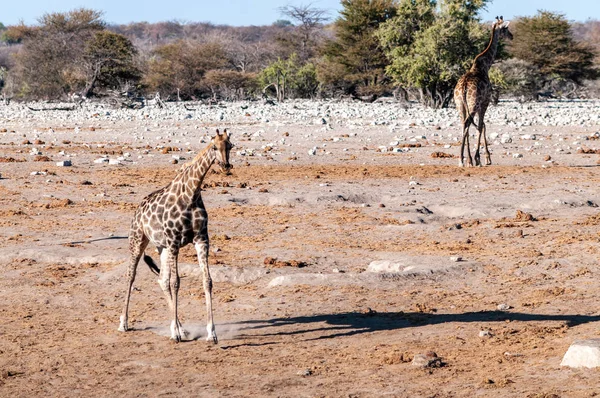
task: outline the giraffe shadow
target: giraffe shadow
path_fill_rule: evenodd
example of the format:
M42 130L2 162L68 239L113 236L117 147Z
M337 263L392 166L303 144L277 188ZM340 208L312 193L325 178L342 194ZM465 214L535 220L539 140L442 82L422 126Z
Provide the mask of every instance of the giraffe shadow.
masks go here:
M550 321L563 322L570 327L588 323L600 321L600 315L572 315L566 314L552 315L497 311L481 311L455 314L429 314L414 312L391 312L365 313L351 312L332 314L325 314L264 320L251 320L238 323L238 339L252 339L268 337L289 336L302 336L304 341L310 341L352 336L382 331L390 331L423 326L450 323L494 322L516 321L527 322L537 322ZM262 345L257 343L243 344L221 348L225 349L250 345ZM264 344L274 344L274 342L268 342Z

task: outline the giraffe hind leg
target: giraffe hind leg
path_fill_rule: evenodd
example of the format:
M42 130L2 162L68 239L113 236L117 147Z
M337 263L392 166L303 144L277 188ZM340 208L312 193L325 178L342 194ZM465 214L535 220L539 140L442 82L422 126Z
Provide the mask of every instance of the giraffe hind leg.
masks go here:
M161 269L158 281L159 285L164 292L172 319L170 327L171 335L171 339L177 342L181 341L182 334L180 329L181 325L177 313L177 299L179 284L179 277L177 267L177 250L170 248L165 248L161 253Z
M128 312L130 301L131 293L136 274L137 266L142 255L149 242L148 238L141 232L130 235L129 241L130 251L130 261L127 270L127 286L125 303L120 320L120 324L118 330L124 332L128 331Z
M477 125L478 134L477 145L475 155L474 157L476 166L481 166L480 154L481 140L483 133L481 120L482 120L481 116L480 115L480 120L478 126Z
M463 123L463 134L461 146L461 152L460 156L459 167L463 167L465 158L464 153L466 146L467 156L468 154L467 163L468 168L473 165L473 160L471 156L470 148L469 135L469 128L473 120L473 115L469 115Z
M483 125L483 134L484 146L486 154L486 165L488 165L488 166L492 164L491 157L491 155L488 148L488 144L486 134L486 126L484 122Z

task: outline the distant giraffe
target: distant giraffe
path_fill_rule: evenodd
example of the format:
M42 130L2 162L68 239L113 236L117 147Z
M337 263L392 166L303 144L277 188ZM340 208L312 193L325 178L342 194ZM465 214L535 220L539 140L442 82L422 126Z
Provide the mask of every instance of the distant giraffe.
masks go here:
M231 168L229 156L232 145L226 129L222 135L217 129L217 134L206 148L180 170L172 182L147 196L138 207L134 215L129 234L129 242L130 260L127 272L128 281L125 304L120 319L119 331L128 331L128 310L131 292L136 273L137 264L142 256L153 272L159 276L158 282L166 297L172 315L171 330L171 339L179 342L186 334L179 321L177 312L179 281L177 259L180 248L190 243L194 244L202 270L207 312L207 341L218 342L214 327L212 311L212 283L208 266L209 241L207 228L208 218L201 196L201 184L207 172L216 160L223 172L228 172ZM161 265L160 272L152 258L143 254L149 242L153 243L160 253Z
M481 139L483 135L486 154L486 165L491 165L491 158L485 132L486 128L484 120L486 110L490 102L492 87L489 79L488 72L494 61L499 40L506 38L512 40L513 36L508 29L510 21L504 21L502 16L493 23L491 38L486 49L475 58L471 67L459 80L454 91L454 99L460 115L463 135L462 139L459 166L464 167L464 151L466 143L468 157L467 166L473 166L473 160L471 156L468 131L471 124L476 126L479 133L475 155L476 166L481 166L480 155ZM479 124L475 125L474 118L477 114Z

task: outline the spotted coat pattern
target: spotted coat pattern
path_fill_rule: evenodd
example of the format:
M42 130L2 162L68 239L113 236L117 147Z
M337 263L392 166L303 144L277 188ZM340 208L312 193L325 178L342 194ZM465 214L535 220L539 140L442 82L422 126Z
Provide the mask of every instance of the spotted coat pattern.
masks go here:
M462 139L459 166L464 166L465 157L464 152L466 147L468 156L466 166L473 166L473 160L471 156L468 131L471 124L475 125L479 133L475 158L475 164L481 167L480 154L481 137L483 137L486 156L486 165L491 165L491 158L485 133L486 129L484 118L490 102L492 88L488 74L489 70L495 59L499 40L506 38L512 39L512 34L508 29L509 21L504 21L501 16L493 25L490 41L485 50L476 57L470 69L459 80L454 91L454 99L460 116L463 135ZM477 124L474 123L477 116Z
M208 216L201 197L201 184L207 172L215 161L220 165L222 171L228 172L231 167L229 163L229 156L232 146L227 130L221 135L217 129L217 134L210 144L189 163L183 166L172 182L147 196L136 210L131 225L129 236L130 261L127 271L127 281L126 302L121 316L119 330L128 331L128 310L131 291L135 277L137 265L142 256L153 271L159 275L158 282L164 292L172 315L171 338L178 342L186 335L178 319L177 308L179 281L177 258L180 248L190 243L194 243L202 271L207 310L207 340L217 342L212 313L212 282L208 267L209 240L208 235ZM160 271L150 257L143 254L149 242L155 245L161 257Z

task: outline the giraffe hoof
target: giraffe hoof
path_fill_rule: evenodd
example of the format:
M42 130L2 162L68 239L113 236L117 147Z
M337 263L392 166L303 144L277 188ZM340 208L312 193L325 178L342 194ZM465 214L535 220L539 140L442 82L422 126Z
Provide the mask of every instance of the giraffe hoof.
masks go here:
M120 324L118 328L118 331L123 332L127 332L129 329L127 325L127 323L122 317L120 320Z
M209 335L206 340L208 342L212 341L214 344L218 344L218 339L216 335L216 334L212 336Z
M172 336L171 339L172 340L176 343L180 343L181 341L181 337L179 336Z

